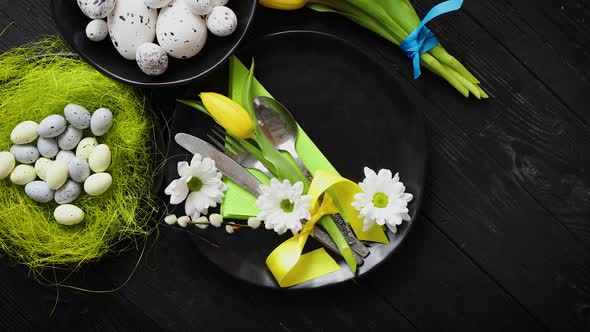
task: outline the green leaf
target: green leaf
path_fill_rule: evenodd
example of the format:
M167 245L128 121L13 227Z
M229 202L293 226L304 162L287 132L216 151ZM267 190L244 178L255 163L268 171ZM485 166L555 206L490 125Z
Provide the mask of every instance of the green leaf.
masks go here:
M176 100L179 102L188 106L196 109L209 116L211 116L210 115L205 107L202 102L198 101L190 100Z

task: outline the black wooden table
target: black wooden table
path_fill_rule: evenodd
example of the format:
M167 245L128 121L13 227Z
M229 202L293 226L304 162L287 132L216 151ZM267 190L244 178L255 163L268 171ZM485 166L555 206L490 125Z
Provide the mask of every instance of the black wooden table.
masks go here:
M270 32L294 29L311 29L333 33L360 45L391 65L422 105L429 131L429 159L424 201L415 226L401 250L375 272L355 283L309 292L279 292L252 287L222 273L195 250L194 238L179 229L162 227L156 242L154 234L134 276L117 292L91 294L70 289L41 286L30 277L27 270L3 257L0 270L0 331L75 329L105 331L134 330L215 330L228 329L295 330L490 331L590 331L590 110L586 99L590 92L590 1L510 0L467 0L462 10L436 20L431 26L449 50L479 77L491 97L487 102L461 98L452 88L429 72L416 81L412 80L410 62L394 46L338 17L304 10L286 13L259 8L249 39ZM0 0L0 31L11 24L0 38L0 52L48 34L57 34L46 0ZM77 285L94 289L111 289L125 282L139 255L136 250L114 257L108 257L78 272ZM421 15L438 1L412 0ZM57 295L60 299L51 315Z

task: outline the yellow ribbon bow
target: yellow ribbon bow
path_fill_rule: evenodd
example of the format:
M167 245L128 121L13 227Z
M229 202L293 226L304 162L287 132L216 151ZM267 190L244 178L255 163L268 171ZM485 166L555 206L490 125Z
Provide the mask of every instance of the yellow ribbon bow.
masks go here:
M359 185L343 177L320 170L315 173L308 192L311 197L312 215L311 219L305 223L300 233L287 240L274 249L267 258L266 263L269 269L281 287L288 287L340 270L339 264L322 248L303 254L302 252L308 238L312 233L316 222L326 215L334 214L339 212L338 204L343 215L349 222L358 238L362 240L384 243L389 242L382 228L376 225L367 231L363 231L363 221L358 218L358 212L350 204L354 199L354 195L360 191ZM320 202L322 195L324 200Z

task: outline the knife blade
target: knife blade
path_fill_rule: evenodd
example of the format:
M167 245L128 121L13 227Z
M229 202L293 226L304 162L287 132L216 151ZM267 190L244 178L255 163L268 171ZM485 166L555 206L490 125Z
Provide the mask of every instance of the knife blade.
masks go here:
M254 195L258 197L261 193L260 188L261 182L243 167L231 158L226 155L215 147L207 142L197 137L184 133L179 133L175 135L175 141L182 147L193 154L199 154L205 158L209 158L215 161L216 166L222 174L235 182ZM326 231L322 227L315 226L313 231L315 239L338 255L341 255L339 249ZM362 265L364 261L361 256L353 252L358 266Z

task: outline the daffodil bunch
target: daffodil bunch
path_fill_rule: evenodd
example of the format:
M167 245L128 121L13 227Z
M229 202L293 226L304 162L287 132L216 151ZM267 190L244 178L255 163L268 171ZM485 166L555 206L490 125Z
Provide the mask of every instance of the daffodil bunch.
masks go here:
M358 24L376 33L389 41L402 48L406 54L414 60L414 77L417 78L420 74L420 64L439 76L443 78L465 97L472 93L477 99L488 98L487 94L479 85L479 80L472 74L436 40L433 33L424 26L426 22L442 13L458 9L462 5L462 0L447 1L434 7L423 23L408 0L259 0L260 4L267 7L282 10L294 10L306 7L321 12L330 12L337 13Z

